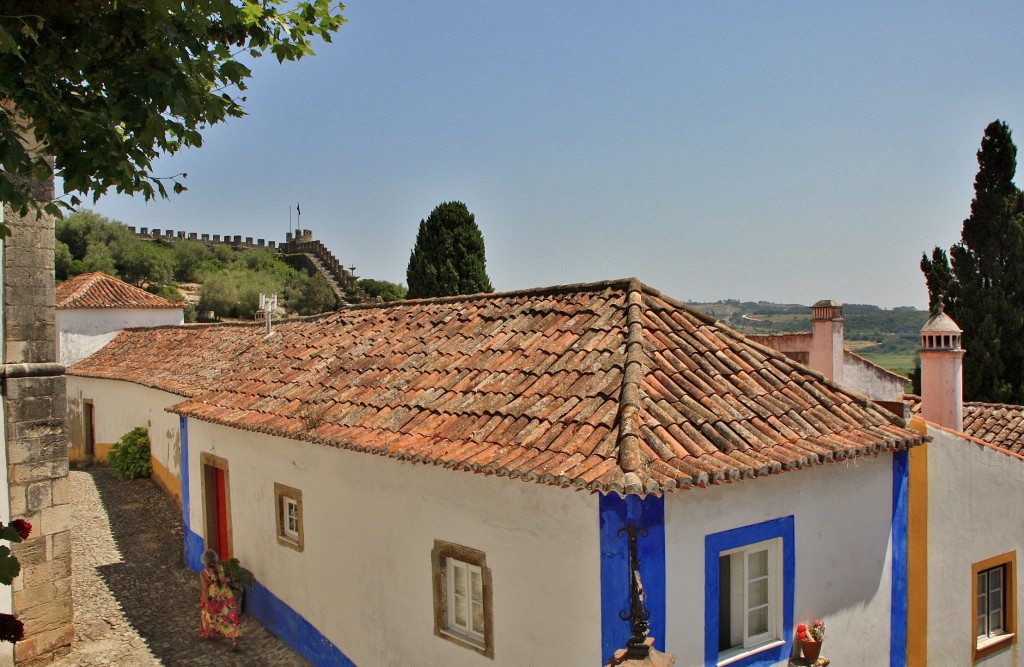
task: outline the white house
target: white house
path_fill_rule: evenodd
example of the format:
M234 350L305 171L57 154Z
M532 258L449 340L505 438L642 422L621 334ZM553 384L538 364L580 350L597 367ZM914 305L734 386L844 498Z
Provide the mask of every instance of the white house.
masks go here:
M222 325L198 325L124 330L118 339L118 350L129 359L131 366L123 372L132 372L134 381L126 382L72 375L67 376L67 422L72 460L104 460L112 445L136 426L147 427L150 439L154 479L175 499L181 501L181 434L178 416L167 412L166 408L208 388L214 377L235 367L239 362L239 356L259 349L265 334L262 326L226 324ZM106 378L117 378L122 371L117 361L108 355L101 364Z
M180 477L187 560L195 569L204 546L239 557L258 579L248 609L316 664L360 665L603 664L629 637L629 534L636 534L640 573L657 648L675 654L678 665L785 665L792 655L795 623L822 617L830 628L823 653L850 665L903 665L907 656L908 450L927 439L893 414L774 350L759 345L634 279L601 283L350 308L329 315L281 323L269 337L258 327L161 328L125 331L105 348L67 371L82 401L93 400L96 425L108 420L107 410L125 410L126 387L149 386L152 402L130 427L152 418L163 401L179 419ZM226 347L211 355L210 336Z
M1008 666L1021 664L1018 636L1024 631L1018 611L1024 604L1024 591L1019 586L1017 555L1024 547L1024 464L1022 430L1024 407L963 402L961 329L941 310L921 329L922 395L914 427L933 440L910 454L909 533L910 591L908 665L942 664Z
M58 358L63 365L68 366L100 349L122 330L131 327L148 327L164 325L181 325L184 321L184 306L180 303L174 303L103 273L85 273L67 280L57 286L56 297L57 314L56 318Z

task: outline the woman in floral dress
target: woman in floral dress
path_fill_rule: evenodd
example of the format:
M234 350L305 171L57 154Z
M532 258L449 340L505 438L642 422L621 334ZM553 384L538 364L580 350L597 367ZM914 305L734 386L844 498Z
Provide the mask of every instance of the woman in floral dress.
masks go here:
M221 636L231 639L231 650L237 650L237 639L240 635L241 620L236 599L228 583L216 552L212 550L206 550L201 557L204 568L200 573L201 589L201 622L200 637L205 639Z

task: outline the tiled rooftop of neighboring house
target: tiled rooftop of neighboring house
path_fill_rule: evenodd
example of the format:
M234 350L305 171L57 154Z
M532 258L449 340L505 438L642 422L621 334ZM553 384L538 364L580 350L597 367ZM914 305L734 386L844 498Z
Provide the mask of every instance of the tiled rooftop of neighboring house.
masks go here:
M60 310L83 309L183 309L183 304L175 303L103 273L96 272L78 275L56 286L56 307Z
M258 353L267 345L273 343L274 338L266 339L264 324L221 324L217 325L190 325L127 329L119 333L116 338L91 356L69 367L66 373L77 376L130 381L145 386L159 389L185 397L195 396L208 389L217 379L245 365L248 357Z
M193 396L172 411L217 424L414 461L600 491L645 494L753 477L920 444L923 438L886 411L774 351L750 341L687 306L631 279L506 293L430 299L344 309L326 316L280 323L271 339L252 340L251 326L193 335L183 328L126 331L103 351L69 369L70 374L115 377ZM182 378L208 367L202 382ZM154 347L173 351L174 361L153 353ZM231 344L232 334L247 340Z
M1024 406L1008 404L973 402L965 402L963 406L963 433L971 437L1003 450L1024 455ZM909 394L904 399L910 406L911 415L921 415L921 396Z
M1024 406L1017 405L978 403L964 403L964 433L992 445L1012 452L1024 454Z

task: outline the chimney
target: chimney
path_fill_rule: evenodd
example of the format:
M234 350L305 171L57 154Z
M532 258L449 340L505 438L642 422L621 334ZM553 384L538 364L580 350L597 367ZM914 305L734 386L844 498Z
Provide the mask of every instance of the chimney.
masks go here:
M937 313L928 320L921 331L921 348L919 352L921 367L922 416L928 421L959 432L963 432L963 397L962 360L965 352L961 347L961 329L944 311L944 307L940 301Z
M822 300L812 305L812 339L808 362L809 366L837 384L843 384L843 365L844 323L841 303L830 300Z

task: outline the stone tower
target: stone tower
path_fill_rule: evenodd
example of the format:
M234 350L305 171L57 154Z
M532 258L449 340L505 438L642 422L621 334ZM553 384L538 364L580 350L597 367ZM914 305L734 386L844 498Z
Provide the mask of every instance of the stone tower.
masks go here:
M961 329L944 311L940 301L938 312L927 321L921 331L921 347L920 351L921 367L922 416L928 421L959 432L963 431L963 383L962 360L965 352L961 347Z
M66 432L64 422L66 402L64 368L56 362L54 254L54 221L51 215L16 215L6 206L2 214L12 234L0 244L0 271L2 278L0 329L2 364L2 427L5 446L0 453L5 458L0 469L7 473L0 480L0 521L24 518L34 526L28 539L12 548L21 563L21 573L10 587L0 586L0 611L12 612L24 623L25 638L11 650L11 644L0 644L0 663L23 663L61 652L71 643L74 634L71 589L71 505ZM34 187L36 200L52 201L53 181Z

